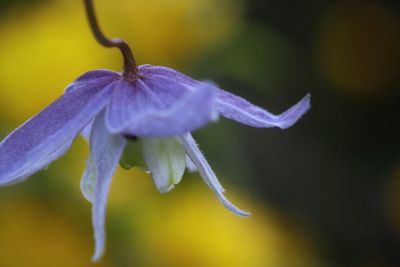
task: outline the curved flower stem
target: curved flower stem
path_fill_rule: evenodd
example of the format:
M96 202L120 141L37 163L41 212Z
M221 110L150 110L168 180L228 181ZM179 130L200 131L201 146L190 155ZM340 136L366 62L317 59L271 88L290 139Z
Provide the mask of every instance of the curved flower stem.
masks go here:
M96 16L93 4L93 0L83 0L86 8L86 12L91 29L97 41L102 45L106 47L115 47L119 48L123 56L124 60L124 70L123 75L126 79L131 80L138 76L138 70L137 66L136 61L132 52L132 51L126 42L121 39L117 38L110 39L106 38L100 29Z

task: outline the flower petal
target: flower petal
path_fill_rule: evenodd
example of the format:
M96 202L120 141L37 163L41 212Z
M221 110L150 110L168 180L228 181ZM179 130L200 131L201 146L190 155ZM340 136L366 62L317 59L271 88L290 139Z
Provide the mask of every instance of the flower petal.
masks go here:
M120 81L113 93L112 100L107 109L106 119L107 127L111 132L140 137L165 137L179 135L189 131L195 130L203 126L207 123L217 118L216 107L216 97L214 88L206 84L191 91L185 89L182 85L173 83L169 84L166 80L158 79L146 78L142 80L137 80L131 83L124 81Z
M185 168L185 151L181 143L175 138L143 138L141 140L144 158L156 186L161 193L165 193L170 191L181 181Z
M189 86L188 90L192 89L189 87L194 87L198 86L200 82L196 80L195 80L188 76L173 69L167 67L161 66L154 66L147 64L145 65L141 65L139 68L140 72L145 76L149 76L154 77L163 78L169 81L170 82L183 84L187 86Z
M92 157L90 155L86 162L86 168L80 182L80 186L82 193L86 200L87 200L92 203L94 202L94 198L95 190L98 174L98 172L95 164Z
M226 208L238 215L243 216L249 216L250 213L241 210L232 204L223 194L224 190L220 184L216 176L201 152L191 134L187 134L179 138L184 146L187 154L195 164L196 164L201 176L206 183L217 195L220 200Z
M79 77L73 82L64 89L65 94L66 93L75 90L88 85L91 84L92 86L97 84L101 84L105 82L109 83L120 78L121 76L120 74L113 71L107 70L95 70L87 72Z
M14 131L0 143L0 185L4 185L14 183L23 179L45 167L53 161L63 155L70 145L75 137L88 122L109 102L112 83L106 82L102 83L88 83L77 89L66 93L46 108Z
M310 107L310 94L306 95L303 99L290 109L280 115L274 115L263 109L252 104L246 100L221 89L214 85L214 86L218 93L218 112L222 115L228 118L236 121L240 123L259 128L278 127L284 129L293 125ZM185 86L190 90L199 86L204 85L204 83L193 79L179 72L169 68L160 66L142 65L139 70L146 75L166 79Z
M186 168L189 172L193 173L198 171L198 169L196 165L194 163L190 158L190 157L186 155L185 159L186 163Z
M83 138L87 141L89 141L90 137L90 135L93 123L93 120L90 122L82 129L81 134Z
M258 128L278 127L282 129L288 128L298 121L301 116L305 114L310 107L310 94L308 94L300 101L285 112L279 115L274 115L263 109L252 104L246 100L223 90L219 89L218 96L218 109L220 114L228 118L243 124Z
M105 243L105 215L107 199L112 177L118 164L126 142L125 138L120 135L111 134L106 128L104 120L104 112L101 112L96 118L93 124L92 131L90 137L90 157L87 162L87 168L83 176L81 183L81 189L86 199L93 203L92 215L95 237L95 252L92 260L96 261L100 259L104 251Z

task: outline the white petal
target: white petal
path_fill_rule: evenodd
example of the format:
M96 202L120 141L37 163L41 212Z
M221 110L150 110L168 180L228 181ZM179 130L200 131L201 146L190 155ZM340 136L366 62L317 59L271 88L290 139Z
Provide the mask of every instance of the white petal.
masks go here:
M144 157L145 161L157 188L162 193L170 192L174 187L177 184L181 181L185 168L185 152L181 143L175 138L145 138L141 139Z

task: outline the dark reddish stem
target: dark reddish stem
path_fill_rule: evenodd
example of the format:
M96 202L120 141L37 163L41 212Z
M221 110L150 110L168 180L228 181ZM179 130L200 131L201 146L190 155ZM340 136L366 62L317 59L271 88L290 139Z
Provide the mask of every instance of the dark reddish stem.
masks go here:
M132 52L132 51L126 42L121 39L117 38L109 39L105 37L101 30L97 21L96 15L92 0L84 0L85 5L86 9L86 12L91 29L97 41L102 45L106 47L115 47L119 48L123 56L124 60L124 68L123 75L126 79L131 80L138 76L138 70L137 66L136 61Z

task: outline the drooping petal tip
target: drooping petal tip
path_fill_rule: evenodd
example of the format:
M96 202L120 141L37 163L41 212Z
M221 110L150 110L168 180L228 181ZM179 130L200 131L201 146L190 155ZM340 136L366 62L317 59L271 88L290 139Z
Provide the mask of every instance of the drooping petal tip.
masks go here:
M282 129L285 129L290 127L298 121L311 107L311 95L309 92L307 95L296 104L290 108L285 112L278 116L277 117L277 126Z
M225 201L221 200L225 208L226 208L230 211L239 216L244 217L250 217L251 215L251 213L246 211L244 211L238 208L230 202L229 201Z
M218 88L218 107L219 113L227 118L231 119L245 125L258 128L264 128L279 127L277 128L285 129L293 125L310 107L310 94L307 95L295 105L290 108L285 112L279 115L275 115L262 108L257 106L242 98L226 91Z
M242 217L248 217L252 214L250 212L244 211L240 209L237 207L227 199L221 191L216 191L217 196L224 206L226 208L230 211Z

